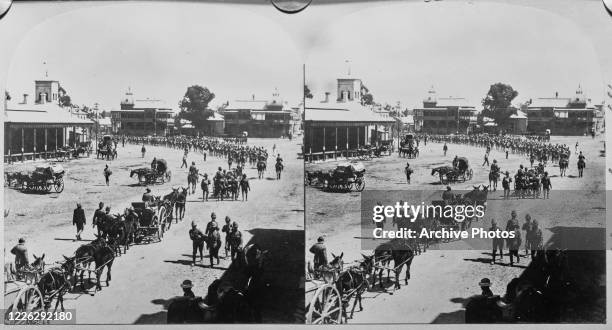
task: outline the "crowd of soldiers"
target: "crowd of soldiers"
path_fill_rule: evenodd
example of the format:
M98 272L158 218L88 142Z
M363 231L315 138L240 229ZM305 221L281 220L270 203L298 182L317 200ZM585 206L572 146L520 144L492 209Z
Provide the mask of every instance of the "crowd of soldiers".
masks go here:
M536 136L532 137L508 135L501 136L484 134L472 134L446 135L422 134L417 137L417 143L430 141L442 143L462 144L490 149L495 149L502 152L523 155L534 158L539 161L558 161L563 154L570 155L570 147L564 144L560 144L547 142L545 138Z
M192 152L201 152L205 161L207 154L218 157L227 158L228 164L235 163L240 163L244 164L248 161L250 165L255 165L258 160L262 159L267 160L268 154L266 148L259 146L252 146L246 145L246 138L230 138L208 137L200 137L182 136L157 137L147 137L127 136L121 137L123 143L127 142L144 146L147 145L160 146Z

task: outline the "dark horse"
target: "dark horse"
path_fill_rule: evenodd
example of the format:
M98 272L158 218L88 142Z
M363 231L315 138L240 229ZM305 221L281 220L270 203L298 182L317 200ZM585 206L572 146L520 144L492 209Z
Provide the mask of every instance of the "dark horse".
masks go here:
M432 176L437 174L439 177L441 183L445 182L444 181L444 176L449 173L454 171L453 167L449 166L441 166L432 169L431 174Z
M74 257L70 258L64 257L68 260L72 259L80 271L80 277L81 285L83 285L83 274L85 270L89 268L90 264L93 262L96 268L92 271L96 274L96 284L94 294L97 290L101 290L100 279L102 273L105 267L107 268L107 276L106 280L107 286L111 280L111 269L115 256L115 250L107 244L102 238L98 237L92 243L80 246L76 251ZM91 271L89 271L89 278L91 278Z
M175 206L176 220L178 223L178 220L182 220L184 218L185 210L186 199L188 194L188 189L181 187L176 198Z
M348 318L352 318L357 304L358 302L359 304L360 311L363 311L362 302L362 295L369 287L369 283L367 279L368 276L372 271L374 265L373 262L374 257L362 255L364 258L357 267L352 267L340 273L338 280L336 282L336 287L342 298L342 302L343 306L342 311L346 323ZM346 312L351 296L354 296L353 306L349 317L348 317Z
M208 294L206 298L179 298L171 302L168 307L167 322L171 324L182 323L246 323L261 322L260 302L256 300L263 295L264 286L261 280L264 269L264 258L268 251L263 251L255 244L249 244L242 250L232 267L236 267L246 280L245 288L241 289L242 285L228 281L216 280L212 282L208 289Z
M278 160L277 161L275 165L276 174L276 178L277 180L281 179L281 174L284 168L282 161Z
M266 170L267 165L266 162L262 159L257 162L257 164L258 178L261 179L264 177L264 173Z
M395 272L395 289L400 289L399 275L405 264L406 268L406 273L405 284L407 285L410 278L410 269L412 261L415 255L414 243L404 239L394 239L380 245L375 249L374 262L379 262L380 264L376 266L380 268L379 273L380 286L382 289L382 273L385 268L389 271L392 270ZM392 259L394 263L394 268L390 269L389 265ZM374 286L376 279L376 274L374 274L374 279L372 285ZM387 281L389 281L389 276L387 276Z
M71 279L75 266L74 259L67 259L58 267L52 268L43 274L37 285L38 289L44 298L45 302L45 310L49 310L53 297L57 299L54 311L60 306L62 311L64 311L63 296L72 288Z

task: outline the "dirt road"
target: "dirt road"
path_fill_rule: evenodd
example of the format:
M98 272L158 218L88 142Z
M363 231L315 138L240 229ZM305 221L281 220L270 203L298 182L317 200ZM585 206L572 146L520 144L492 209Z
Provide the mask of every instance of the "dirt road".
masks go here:
M530 260L523 258L518 266L508 267L509 260L506 256L502 264L490 265L490 251L487 243L468 241L457 241L440 245L413 259L410 284L392 294L378 290L372 290L366 293L363 301L364 311L355 313L354 318L348 323L464 323L464 304L470 296L479 293L478 282L482 277L491 278L494 293L503 295L506 283L524 271ZM567 177L559 178L558 166L548 166L547 170L552 176L553 191L549 200L503 200L503 191L490 193L485 220L472 225L488 229L491 217L497 219L501 227L505 225L512 209L517 209L520 224L524 223L524 216L528 213L541 224L545 243L558 235L584 240L593 235L601 235L594 249L603 250L605 245L605 187L604 183L605 159L601 154L604 140L600 137L594 139L582 137L553 137L551 143L565 143L573 147L577 140L587 159L587 167L583 178L577 178L576 159L572 157ZM440 185L438 178L430 175L432 167L450 164L455 155L467 157L474 171L474 178L466 183L452 184L453 190L471 190L473 185L488 185L488 167L481 166L485 150L481 148L450 144L447 157L443 157L442 144L430 143L421 147L420 158L407 160L394 155L363 162L366 169L366 189L385 190L431 190L432 199L438 199L444 186ZM368 254L372 251L361 251L360 208L360 193L341 193L327 192L311 187L306 187L306 249L315 243L318 236L325 236L328 253L339 254L344 251L344 261L350 263L362 258L361 253ZM520 164L528 165L528 159L522 156L510 154L507 160L502 152L493 150L489 160L497 159L503 171L508 170L514 175ZM306 170L333 169L338 162L306 164ZM407 161L414 170L411 184L407 185L402 172ZM594 274L594 282L604 287L606 278ZM563 232L568 228L582 228L589 234L575 231ZM312 255L307 251L307 260L312 260ZM403 286L404 273L399 278ZM597 317L602 317L599 309Z
M180 283L185 279L192 279L196 295L205 296L208 285L216 278L227 277L229 258L211 269L205 252L204 263L191 267L191 243L188 232L192 220L204 229L212 211L216 213L220 224L226 216L239 223L245 243L256 243L269 251L265 266L266 295L262 298L264 322L294 322L294 313L300 306L301 291L299 281L303 273L303 214L304 210L303 185L303 161L296 158L300 148L297 141L260 139L249 139L249 144L264 146L271 150L274 143L284 159L285 167L281 180L275 180L275 173L269 169L264 180L258 180L256 169L246 168L252 189L248 201L202 201L201 190L188 197L185 219L177 224L173 224L160 243L132 246L126 255L117 258L113 264L111 285L92 295L75 292L66 296L66 308L77 308L77 323L103 323L125 324L136 323L165 323L167 306L171 298L182 293ZM87 158L61 164L67 170L65 191L60 194L29 194L13 189L5 189L5 207L11 211L5 221L5 251L9 251L19 237L25 237L30 254L45 254L46 262L60 261L63 255L70 256L83 242L74 242L75 229L72 225L72 212L77 202L81 202L88 220L83 238L89 240L94 238L91 220L95 209L100 201L112 207L112 213L121 212L133 201L140 201L145 188L136 184L137 179L129 178L129 169L149 166L152 157L165 158L172 173L172 182L149 187L154 195L168 194L173 186L186 186L187 168L180 168L182 151L168 148L147 146L147 156L141 159L140 146L127 145L118 148L119 158L113 162ZM205 163L200 154L190 153L188 163L195 161L201 173L213 174L219 166L227 168L226 160L210 156ZM105 185L102 171L107 162L113 171L110 187ZM9 171L18 168L33 168L33 164L10 165Z

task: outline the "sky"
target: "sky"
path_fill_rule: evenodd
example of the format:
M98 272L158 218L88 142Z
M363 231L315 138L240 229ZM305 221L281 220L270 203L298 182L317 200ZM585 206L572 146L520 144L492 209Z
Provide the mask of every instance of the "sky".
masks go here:
M32 28L20 41L13 55L8 72L7 90L19 99L23 93L33 94L34 79L43 79L48 71L48 77L59 81L76 104L92 104L97 101L102 108L117 108L124 93L130 87L136 99L162 99L175 108L189 86L195 84L207 87L217 96L212 105L238 99L270 99L277 87L282 99L293 105L300 103L302 78L296 74L301 70L300 57L290 37L272 21L249 11L247 6L238 7L187 3L176 5L165 3L127 3L74 10L63 14L52 16Z
M560 96L573 96L580 83L587 96L598 102L603 101L602 77L599 61L592 43L574 23L558 15L538 9L494 3L449 3L433 6L423 3L393 4L361 10L342 17L328 27L326 34L311 47L307 57L307 83L315 95L315 99L322 99L325 90L335 95L335 78L347 75L349 65L352 77L360 78L369 89L377 102L394 104L398 101L406 107L422 106L422 101L432 85L439 97L465 97L478 107L492 84L499 82L510 84L519 94L515 101L520 102L539 97L553 97L558 90Z
M212 105L237 99L269 98L277 87L281 96L293 106L301 101L302 64L306 63L306 81L318 102L328 90L335 96L336 78L346 75L349 59L352 76L362 79L377 102L395 104L398 100L405 107L418 107L432 85L440 96L466 97L477 107L491 84L498 82L508 83L519 92L516 103L537 97L572 96L580 83L587 97L598 103L603 100L605 82L602 73L612 73L611 42L607 44L610 27L602 24L608 16L593 16L604 8L599 1L546 1L516 0L510 5L503 0L445 0L426 3L420 1L364 2L321 5L317 1L296 16L283 14L266 5L232 5L185 2L121 3L104 2L16 3L9 14L0 23L0 44L8 39L9 51L0 52L1 75L6 74L6 89L18 99L22 93L33 93L33 80L43 78L46 70L66 88L75 103L91 105L95 102L106 108L117 108L124 92L130 86L136 98L158 98L176 106L189 85L198 84L209 87L217 96Z

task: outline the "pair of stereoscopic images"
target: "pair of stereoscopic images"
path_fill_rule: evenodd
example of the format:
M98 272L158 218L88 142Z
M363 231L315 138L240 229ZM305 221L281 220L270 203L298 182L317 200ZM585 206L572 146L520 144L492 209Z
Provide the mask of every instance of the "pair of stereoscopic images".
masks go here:
M607 50L608 17L595 4L585 3L584 17L562 7L553 13L531 4L401 2L313 4L295 16L271 12L269 6L180 3L127 4L16 3L0 23L12 31L0 37L10 48L2 57L7 65L4 122L5 323L70 324L247 323L327 324L409 323L602 323L606 321L605 270L606 222L604 117L608 103L600 59ZM374 212L404 204L464 212L469 206L481 211L478 216L419 212L411 219L397 212ZM71 319L27 319L28 312L69 311Z

